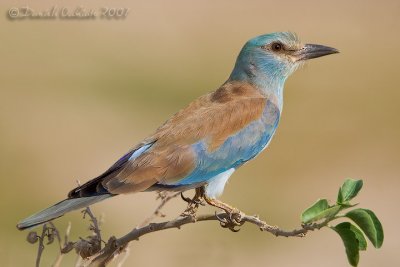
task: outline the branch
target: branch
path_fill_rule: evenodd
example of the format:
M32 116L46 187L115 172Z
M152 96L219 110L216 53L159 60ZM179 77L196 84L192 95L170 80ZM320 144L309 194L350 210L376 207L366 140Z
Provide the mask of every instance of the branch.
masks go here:
M173 220L157 223L151 223L145 226L133 229L133 230L124 236L118 239L114 237L110 238L106 245L95 257L89 264L89 266L104 266L115 256L126 247L128 243L134 240L139 240L140 237L147 234L163 230L174 228L180 229L181 226L192 223L207 221L219 221L224 228L231 228L225 224L220 220L228 220L229 216L225 213L220 213L218 214L212 214L196 216L194 215L181 216ZM301 228L290 231L283 230L275 226L271 226L264 221L260 220L258 216L253 216L242 214L241 215L241 223L243 224L246 222L256 225L262 231L268 232L276 236L293 237L304 237L308 231L312 231L326 226L329 221L328 220L318 223L303 225Z
M160 203L153 213L136 228L120 238L112 237L105 243L101 238L98 221L89 208L82 212L90 216L90 229L93 234L86 239L82 238L76 242L68 241L70 224L66 232L64 245L61 247L61 238L59 232L51 222L43 225L41 236L33 231L28 234L27 241L32 244L39 242L36 264L39 267L46 237L48 241L47 245L53 243L56 238L61 248L60 254L53 267L59 266L62 259L62 255L74 249L83 261L78 261L75 266L105 266L123 252L127 252L118 266L122 266L128 255L128 246L131 241L137 240L144 235L155 232L175 228L179 229L187 224L205 221L219 221L221 226L235 232L239 231L241 226L246 223L255 225L261 230L277 236L290 237L303 237L309 232L327 226L336 232L342 238L349 263L353 266L357 266L359 259L359 250L365 250L367 246L365 234L376 248L381 248L384 237L382 225L372 210L359 208L353 209L354 205L349 202L358 194L363 185L362 180L347 179L340 188L336 204L330 205L327 199L320 199L311 206L301 213L302 224L300 228L289 231L270 225L256 216L247 215L233 208L224 208L223 203L218 206L205 199L207 203L225 210L226 212L196 216L197 208L203 204L201 192L196 190L195 196L191 199L182 195L182 199L188 202L188 207L180 216L173 220L156 223L150 223L156 216L165 217L161 210L167 202L179 195L179 193L167 194L159 192ZM353 222L342 222L336 225L327 225L332 221L339 218L347 218ZM340 213L347 209L352 209L346 213ZM376 234L371 236L371 230ZM102 249L102 241L105 245Z
M319 229L327 225L331 219L326 219L319 223L307 224L303 224L301 228L290 231L283 230L277 227L268 224L255 215L251 216L241 212L235 215L240 216L233 221L232 216L224 212L197 216L195 212L198 208L192 209L188 208L187 211L174 220L157 223L150 223L154 218L158 216L164 217L160 210L170 201L181 193L167 194L158 193L161 202L150 216L129 233L123 236L118 239L114 236L110 238L103 248L100 247L102 242L100 229L97 218L93 214L88 206L83 212L84 216L88 214L91 222L90 229L94 234L86 239L81 238L76 242L68 242L69 228L66 233L64 245L61 249L61 255L67 253L75 248L76 252L85 260L81 266L105 266L116 257L123 252L128 250L128 245L131 241L138 240L142 236L154 232L175 228L180 229L181 226L192 223L207 221L218 221L223 228L227 228L234 232L240 231L240 226L247 222L255 225L262 231L268 232L276 236L293 237L304 237L308 231ZM35 241L39 239L39 246L36 266L39 266L40 260L44 247L44 239L46 236L51 244L56 235L61 248L61 238L55 226L51 223L51 228L44 224L41 236L37 236L35 232L29 233L35 235L30 238ZM58 266L63 256L59 256L54 266ZM188 206L194 205L197 207L200 203L194 202Z

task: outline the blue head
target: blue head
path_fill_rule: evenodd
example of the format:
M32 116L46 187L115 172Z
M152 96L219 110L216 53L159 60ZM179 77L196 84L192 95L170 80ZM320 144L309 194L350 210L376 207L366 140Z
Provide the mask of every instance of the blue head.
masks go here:
M339 52L336 49L320 45L315 45L307 44L303 45L295 34L288 32L276 32L259 36L252 39L247 42L242 49L237 59L236 63L229 80L242 81L248 82L254 84L263 91L267 93L272 90L281 90L285 81L305 60Z

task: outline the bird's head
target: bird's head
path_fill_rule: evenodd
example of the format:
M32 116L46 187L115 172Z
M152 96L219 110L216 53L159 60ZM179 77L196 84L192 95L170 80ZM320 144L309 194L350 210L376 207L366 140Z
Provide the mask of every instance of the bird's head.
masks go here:
M337 49L321 45L309 44L302 44L295 33L285 32L278 32L259 36L248 41L242 49L237 59L235 67L230 77L230 80L237 80L251 82L259 85L276 84L283 84L287 77L292 73L307 60L339 52Z

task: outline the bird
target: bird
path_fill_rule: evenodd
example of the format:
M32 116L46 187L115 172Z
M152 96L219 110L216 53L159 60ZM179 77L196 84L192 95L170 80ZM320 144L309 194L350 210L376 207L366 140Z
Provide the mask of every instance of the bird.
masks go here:
M153 133L131 149L102 174L70 191L66 199L19 222L16 227L21 230L34 227L60 217L68 212L83 208L106 199L122 194L153 191L173 191L182 192L195 188L196 195L192 200L196 203L201 198L209 204L222 210L231 215L238 214L238 210L218 199L231 175L240 167L255 158L268 146L278 126L282 114L284 84L288 77L308 60L340 52L336 49L325 45L303 44L294 32L276 32L257 36L247 41L241 50L229 78L217 89L198 98L176 113Z

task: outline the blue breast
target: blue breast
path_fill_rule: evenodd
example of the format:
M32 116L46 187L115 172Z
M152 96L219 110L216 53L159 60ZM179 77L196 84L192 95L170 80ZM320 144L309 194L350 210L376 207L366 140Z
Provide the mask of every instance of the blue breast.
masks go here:
M230 137L215 151L209 152L207 145L203 140L192 145L197 157L196 166L192 173L180 180L167 186L181 186L196 185L204 183L218 174L232 168L238 168L246 162L252 159L259 154L268 143L272 137L277 127L280 116L280 111L276 105L270 101L267 101L264 111L260 119L254 121L238 132Z

